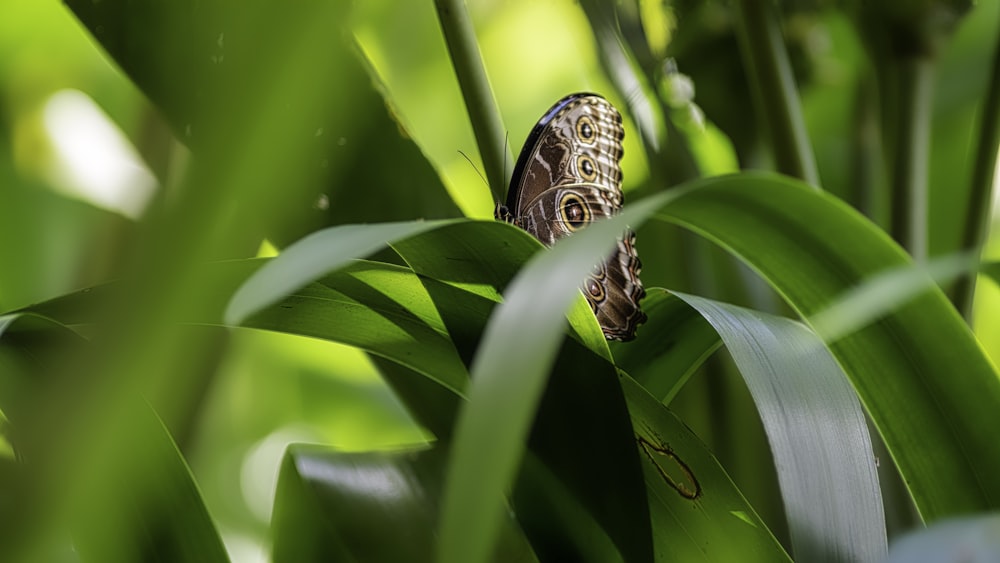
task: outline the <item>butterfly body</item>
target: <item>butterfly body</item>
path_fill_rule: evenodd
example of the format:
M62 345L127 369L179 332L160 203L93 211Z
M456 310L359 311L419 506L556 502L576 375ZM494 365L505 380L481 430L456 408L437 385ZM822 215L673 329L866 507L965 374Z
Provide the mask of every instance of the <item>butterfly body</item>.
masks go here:
M598 219L613 216L621 210L622 202L620 161L624 134L620 114L607 100L595 94L580 93L567 96L556 103L540 120L530 133L517 161L505 204L497 207L496 217L519 226L548 246ZM637 325L646 320L638 304L645 293L638 276L641 265L634 247L635 234L626 230L611 254L585 280L582 290L596 316L606 337L612 340L628 340L633 339Z

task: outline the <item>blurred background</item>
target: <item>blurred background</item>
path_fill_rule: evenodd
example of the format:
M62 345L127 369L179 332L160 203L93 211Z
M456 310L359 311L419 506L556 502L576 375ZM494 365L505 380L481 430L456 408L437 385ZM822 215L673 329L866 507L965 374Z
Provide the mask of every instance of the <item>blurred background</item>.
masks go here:
M121 255L151 199L181 181L189 161L189 152L158 112L64 5L54 0L0 0L0 310L7 311L114 278ZM426 439L384 385L366 356L351 348L303 338L238 329L218 348L217 373L205 395L197 419L179 440L234 561L265 560L274 483L283 449L291 441L319 442L347 450L385 448ZM473 134L431 2L384 1L357 2L352 28L358 44L383 81L399 122L429 159L462 212L469 217L491 218L494 202L484 179ZM570 91L596 91L625 108L602 71L588 19L573 0L469 1L483 57L516 155L528 131L551 104ZM661 10L665 30L677 29L669 49L688 95L671 117L682 126L699 128L707 138L704 158L715 172L768 165L767 155L755 152L755 131L728 13L724 5L710 2L684 12L690 19L673 20L669 10ZM786 33L800 82L800 92L824 187L850 201L852 185L845 163L857 141L850 134L857 88L867 69L862 45L844 14L805 1L802 13L786 15ZM1000 1L982 0L964 20L938 60L931 167L931 255L947 253L956 243L947 236L960 213L948 191L968 182L973 127L993 55ZM976 333L995 362L1000 353L1000 295L993 283L983 278L977 291ZM648 187L649 170L634 127L626 114L624 176L626 196ZM644 284L711 295L712 290L677 274L681 261L645 259ZM692 411L683 417L711 443L710 423L697 421L706 414ZM885 203L874 201L871 216L879 223ZM273 255L277 246L264 242L258 254ZM995 236L987 247L987 256L999 256ZM683 395L675 407L685 412Z

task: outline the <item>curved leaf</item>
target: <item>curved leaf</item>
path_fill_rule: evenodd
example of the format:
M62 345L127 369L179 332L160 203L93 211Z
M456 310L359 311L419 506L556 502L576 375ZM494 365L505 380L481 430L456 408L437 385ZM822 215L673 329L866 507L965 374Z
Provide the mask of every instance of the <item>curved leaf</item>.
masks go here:
M385 247L389 242L411 236L440 226L448 222L424 222L418 221L369 225L350 225L333 227L310 234L289 247L280 255L244 283L237 291L228 304L224 318L226 323L236 325L252 313L275 303L286 295L355 258L363 258Z
M694 309L674 295L661 288L650 288L641 304L649 319L637 333L636 341L628 343L612 343L612 348L617 365L656 397L661 398L664 404L669 404L694 372L721 344L720 336L705 319Z
M503 490L510 484L523 451L523 443L563 333L565 312L579 293L577 289L588 272L612 247L613 241L630 222L652 213L661 201L658 197L636 204L615 218L595 223L576 235L559 241L551 250L532 259L506 290L504 303L497 307L487 326L473 364L469 401L460 412L444 495L438 562L471 563L483 560L495 538L496 526L502 513ZM489 443L492 447L484 452L475 445Z
M293 444L288 449L281 467L272 526L274 535L273 560L277 563L302 563L326 561L407 562L432 561L439 494L445 458L440 447L382 452L347 453L320 446ZM536 561L529 545L513 520L507 519L496 551L491 560L501 562Z
M875 461L863 411L846 377L817 336L798 322L689 295L678 296L696 309L715 327L748 385L762 419L774 457L796 558L803 561L881 562L885 557L887 543L882 501Z
M993 430L1000 426L1000 380L970 331L939 289L932 287L882 319L830 345L832 353L847 373L906 481L921 515L927 519L1000 507L1000 453ZM741 258L777 289L803 317L808 318L866 280L886 269L908 266L909 258L888 236L847 205L800 182L770 174L744 174L697 181L661 210L660 217L702 234Z
M458 393L462 393L466 385L468 373L453 345L440 317L420 280L408 269L380 262L352 261L346 266L292 293L275 306L266 308L246 319L241 326L257 328L326 339L354 346L405 365ZM277 259L259 271L263 273L280 271L269 268Z

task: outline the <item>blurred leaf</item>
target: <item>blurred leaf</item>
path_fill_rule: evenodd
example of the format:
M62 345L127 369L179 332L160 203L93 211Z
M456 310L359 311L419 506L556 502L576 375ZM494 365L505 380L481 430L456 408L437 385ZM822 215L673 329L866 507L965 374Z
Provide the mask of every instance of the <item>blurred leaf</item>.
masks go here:
M926 529L903 536L892 545L886 563L990 563L1000 560L1000 515L994 513L969 518L947 519L932 525Z
M994 281L994 283L1000 284L1000 262L990 262L981 264L980 271Z
M102 319L102 315L108 310L128 287L126 281L118 280L79 290L22 308L18 311L29 312L48 317L66 325L83 325L92 324ZM223 261L202 265L194 276L195 286L213 288L216 298L211 300L211 307L205 307L193 312L194 316L182 320L189 323L222 324L223 307L227 298L233 295L246 280L268 262L268 259L252 259Z
M18 499L13 505L3 506L0 548L0 559L12 561L30 560L34 557L53 557L52 549L68 548L71 535L73 549L87 561L107 561L108 553L120 553L121 545L110 550L99 542L106 537L109 511L123 511L130 519L128 526L117 529L117 542L133 549L132 555L142 561L183 562L220 562L229 560L217 530L206 508L188 467L166 429L144 401L136 399L130 410L128 451L143 454L116 460L116 476L139 481L120 486L131 491L129 496L114 494L76 514L65 538L37 536L51 532L38 527L53 491L44 489L47 482L38 478L45 455L36 440L46 432L51 421L46 417L44 396L61 383L51 377L61 361L59 355L85 342L60 324L36 315L23 314L0 317L0 400L10 424L10 434L27 470L15 473L15 480L3 482ZM73 424L73 420L63 420L60 424ZM128 506L110 508L118 502ZM143 471L135 471L137 462ZM63 468L71 474L75 468Z
M272 527L274 535L273 560L277 563L305 563L313 561L418 562L433 560L439 495L445 458L440 447L406 451L355 453L336 452L320 446L291 445L286 453L281 469ZM536 561L530 547L513 520L506 518L501 539L491 560L499 562Z
M925 264L913 264L889 270L866 280L862 285L853 288L839 299L811 317L809 321L818 335L828 342L833 342L885 316L929 289L936 287L943 287L959 276L975 270L977 264L975 259L966 253L932 259Z
M296 208L300 221L280 224L268 234L282 245L321 227L348 222L454 217L462 215L431 165L394 117L391 100L350 34L351 5L340 2L331 8L316 0L292 4L258 3L249 5L221 0L162 3L152 0L90 2L86 0L66 0L69 7L135 83L165 113L179 139L192 146L196 156L206 156L235 123L250 122L255 108L242 100L244 92L266 91L277 77L263 70L268 67L261 59L282 56L300 18L317 18L328 9L329 45L320 53L312 52L296 62L310 74L325 80L335 79L335 92L317 112L304 103L268 112L280 116L292 108L308 117L293 127L293 135L275 136L281 144L293 139L308 146L308 171L326 178L324 187L304 198L287 197Z
M0 175L0 252L6 266L0 276L0 310L8 310L34 301L50 298L87 284L101 282L114 265L113 258L120 250L120 236L131 231L132 225L123 217L53 193L43 187Z
M749 387L765 427L773 455L791 532L794 556L801 561L881 561L885 556L887 543L882 500L872 447L863 411L845 375L817 336L805 327L794 321L688 295L679 295L682 299L700 312L716 328Z
M608 348L587 304L577 295L570 325L584 344L568 338L563 342L539 406L528 444L530 454L515 488L514 499L516 513L543 559L587 558L598 561L616 550L629 561L647 557L648 517L640 508L644 494L639 475L628 417L612 364L602 358ZM495 309L496 289L505 289L520 265L538 252L540 245L523 231L498 222L477 222L448 225L393 244L396 251L420 274L463 356L470 357L478 351L488 315ZM589 531L596 525L612 551L591 552ZM552 514L567 503L588 512L585 517L564 519ZM540 495L531 493L550 480L556 479L563 494Z

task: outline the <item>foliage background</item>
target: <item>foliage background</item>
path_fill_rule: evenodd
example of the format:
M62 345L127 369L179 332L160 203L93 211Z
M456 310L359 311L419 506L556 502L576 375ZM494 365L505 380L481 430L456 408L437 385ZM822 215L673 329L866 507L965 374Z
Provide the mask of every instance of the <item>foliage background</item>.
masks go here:
M0 38L0 310L10 310L113 278L121 269L124 254L139 235L130 220L79 195L80 171L69 170L57 142L61 129L82 127L53 120L53 96L70 88L83 93L136 151L133 157L166 194L176 187L188 166L188 152L161 115L116 66L65 6L51 1L3 0ZM195 368L215 373L189 410L197 416L169 421L235 562L249 560L268 550L270 510L280 457L288 442L319 442L347 450L369 450L419 442L423 437L365 356L350 347L273 333L237 330L230 335L192 335L214 343ZM431 2L358 2L352 28L364 53L382 78L399 122L425 153L464 215L491 218L494 198L479 175L476 145ZM514 151L546 107L568 92L588 90L604 93L623 108L601 70L587 17L573 1L470 2L479 42ZM1000 2L982 0L965 19L937 62L930 169L930 254L943 255L956 249L965 199L955 194L968 186L973 129L988 77L1000 16ZM854 91L869 69L860 42L847 19L839 12L807 9L786 16L786 33L791 38L805 115L825 188L850 202L856 198L847 160L856 146ZM767 449L742 383L727 369L710 369L671 403L677 413L710 445L752 503L779 534L783 521ZM709 3L689 22L679 22L674 48L680 72L692 76L697 106L727 133L744 167L770 167L768 154L756 148L761 126L746 117L753 111L723 7ZM646 259L644 283L713 297L726 293L715 281L694 279L684 273L688 263ZM1000 292L989 282L977 289L976 334L995 363L1000 351ZM624 169L626 200L649 188L650 173L634 125L627 123ZM733 168L735 158L726 139L716 135L707 145L716 173ZM405 167L380 171L405 202L418 187ZM639 233L639 242L681 238L672 228L654 225ZM745 296L750 304L780 310L773 295L751 283L761 293ZM350 200L326 202L343 214L338 220L374 220L350 209ZM886 201L875 201L870 210L877 223L886 224ZM396 208L384 216L418 217ZM991 238L986 257L996 256L996 240ZM274 248L264 243L258 254L271 255ZM290 241L300 232L274 235ZM379 142L368 142L364 150L378 150Z

